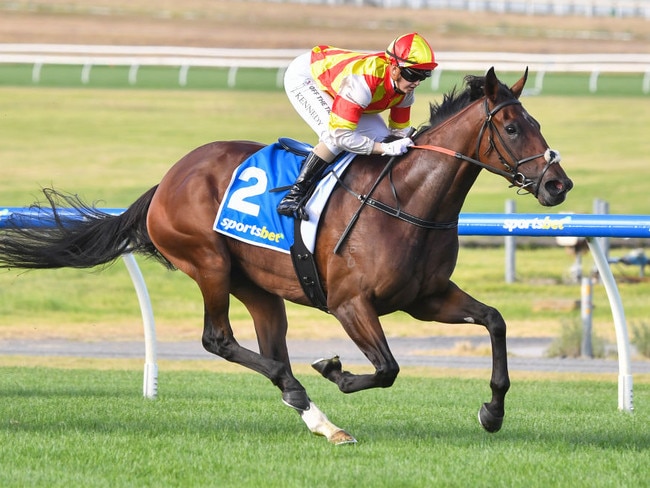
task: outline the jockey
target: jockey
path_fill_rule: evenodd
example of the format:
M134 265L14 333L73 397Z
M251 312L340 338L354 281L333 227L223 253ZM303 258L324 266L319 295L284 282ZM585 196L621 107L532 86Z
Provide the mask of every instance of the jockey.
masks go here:
M361 154L378 154L392 156L403 155L414 142L410 139L410 108L414 101L414 91L430 74L437 65L433 51L428 42L416 32L397 37L390 43L385 52L371 54L354 52L324 45L318 46L298 57L288 66L284 80L285 90L294 108L319 137L319 142L306 158L299 175L288 193L278 205L277 210L280 214L308 220L308 216L303 207L305 194L322 175L327 166L343 151ZM389 109L388 127L379 113ZM397 140L387 143L381 142L391 135L398 136Z

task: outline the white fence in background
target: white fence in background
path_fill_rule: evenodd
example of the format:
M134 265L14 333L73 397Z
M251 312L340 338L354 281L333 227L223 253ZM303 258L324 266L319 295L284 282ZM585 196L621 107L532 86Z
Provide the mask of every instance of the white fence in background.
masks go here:
M93 66L129 66L128 81L135 86L137 82L138 71L141 66L166 66L179 68L178 82L180 86L185 86L190 68L197 67L228 68L228 86L235 87L238 68L265 68L278 70L277 83L281 87L283 73L290 61L305 50L291 49L243 49L154 46L124 46L45 44L0 44L0 64L32 64L32 83L39 83L43 65L81 65L81 83L89 83ZM432 90L438 90L440 76L443 71L459 71L465 73L483 73L493 65L498 72L522 72L527 67L535 76L534 92L541 92L545 73L590 73L589 88L591 92L597 91L598 76L602 73L643 74L642 93L650 93L650 54L534 54L499 52L450 52L444 51L435 53L439 65L430 81Z
M459 10L478 12L514 13L532 15L540 15L602 17L640 17L650 19L650 2L646 0L283 0L287 3L319 4L332 5L354 5L361 6L366 5L387 8L436 9ZM274 4L282 0L268 0Z

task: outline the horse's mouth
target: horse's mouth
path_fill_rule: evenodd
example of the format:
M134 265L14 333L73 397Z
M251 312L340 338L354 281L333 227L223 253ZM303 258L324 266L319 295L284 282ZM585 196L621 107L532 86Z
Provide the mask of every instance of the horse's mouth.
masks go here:
M564 202L567 194L573 187L573 183L571 179L568 178L564 179L551 179L543 183L542 188L538 195L538 200L541 205L546 206L554 206Z

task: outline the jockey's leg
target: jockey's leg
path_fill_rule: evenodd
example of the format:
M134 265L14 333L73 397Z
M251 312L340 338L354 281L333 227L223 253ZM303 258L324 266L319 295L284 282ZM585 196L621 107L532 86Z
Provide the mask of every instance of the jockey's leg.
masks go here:
M305 220L309 219L308 215L304 208L305 196L309 190L322 176L325 170L334 158L334 156L323 143L319 143L307 156L302 166L300 173L288 193L277 206L277 210L280 214Z

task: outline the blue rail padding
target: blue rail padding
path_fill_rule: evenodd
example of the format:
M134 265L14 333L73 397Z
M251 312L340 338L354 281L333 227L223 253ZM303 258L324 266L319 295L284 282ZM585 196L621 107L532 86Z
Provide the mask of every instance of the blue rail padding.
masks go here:
M31 228L49 228L54 227L53 218L53 211L49 208L15 207L0 207L0 229L12 227ZM83 215L73 208L61 208L56 211L62 221L66 221L73 222L77 220L83 220ZM113 215L118 215L124 212L125 208L100 208L99 211Z
M458 229L460 235L491 236L541 236L594 237L637 238L650 238L650 215L579 214L522 214L460 213Z
M639 238L650 238L650 215L581 214L532 214L460 213L458 229L460 235L488 236L547 236L588 237ZM39 209L27 207L0 207L0 229L8 227L11 220L11 227L18 225L27 228L39 228L52 226L52 211L48 209ZM74 221L84 218L79 212L71 208L58 209L59 216L64 220ZM118 215L124 212L125 208L98 208L99 211L113 215Z

